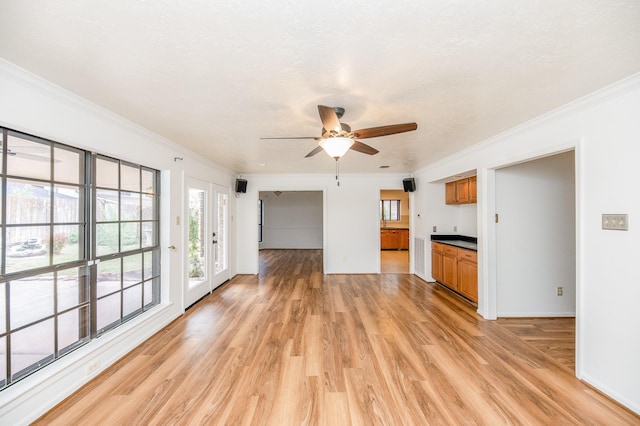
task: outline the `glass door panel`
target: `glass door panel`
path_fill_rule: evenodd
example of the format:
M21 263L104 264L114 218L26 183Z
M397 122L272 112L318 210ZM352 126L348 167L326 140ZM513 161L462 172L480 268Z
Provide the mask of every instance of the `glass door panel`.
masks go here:
M209 220L209 193L208 184L190 179L187 186L187 199L185 215L187 219L185 229L187 275L185 284L185 302L184 307L185 309L210 291L209 274Z
M215 197L213 221L214 225L212 234L214 251L214 265L213 288L215 288L230 278L228 263L228 218L229 188L214 184L212 186Z

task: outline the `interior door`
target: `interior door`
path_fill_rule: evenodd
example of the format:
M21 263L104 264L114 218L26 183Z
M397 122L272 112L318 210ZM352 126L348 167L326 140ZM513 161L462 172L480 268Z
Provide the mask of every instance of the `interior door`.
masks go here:
M211 232L212 254L212 290L219 286L230 278L228 255L228 231L229 227L228 222L229 192L229 187L212 184L211 191L213 204L212 213L212 228Z
M185 232L184 239L186 271L184 285L184 308L187 308L211 291L211 245L210 230L211 226L210 215L211 205L210 187L208 183L188 178L186 188L185 215Z

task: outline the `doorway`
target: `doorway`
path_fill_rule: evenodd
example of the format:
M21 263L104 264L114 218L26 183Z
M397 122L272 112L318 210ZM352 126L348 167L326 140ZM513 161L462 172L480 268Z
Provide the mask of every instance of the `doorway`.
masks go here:
M323 209L324 197L322 191L259 191L258 213L259 230L259 249L323 249Z
M230 278L228 263L228 214L229 188L223 186L188 178L186 187L184 239L186 248L184 261L187 266L184 283L184 308L189 307Z
M552 318L570 319L576 316L576 230L575 151L568 151L498 169L495 173L495 202L497 218L496 228L496 310L498 318L509 318L548 319L536 322L548 327ZM557 348L564 353L570 352L566 348ZM574 322L557 320L565 324L575 324ZM509 324L519 324L515 319Z
M379 219L380 217L380 273L401 273L408 274L410 271L410 258L409 249L410 245L409 220L410 215L409 194L402 190L380 190Z

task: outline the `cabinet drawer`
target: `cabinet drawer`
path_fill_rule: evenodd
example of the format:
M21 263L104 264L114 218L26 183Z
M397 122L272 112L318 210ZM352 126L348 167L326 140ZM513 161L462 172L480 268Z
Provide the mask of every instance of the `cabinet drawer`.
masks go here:
M462 249L458 249L458 258L461 260L465 260L470 262L477 263L477 252L472 251L470 250Z
M442 245L442 250L444 254L452 256L457 256L457 248L452 246L446 245Z
M443 251L443 245L439 243L432 242L432 252L438 252L442 253Z

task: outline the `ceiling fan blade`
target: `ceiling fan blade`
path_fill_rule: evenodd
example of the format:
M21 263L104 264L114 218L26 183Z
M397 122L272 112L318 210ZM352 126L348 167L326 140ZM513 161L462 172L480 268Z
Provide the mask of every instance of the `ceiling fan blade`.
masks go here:
M287 139L313 139L318 140L322 138L316 137L262 137L259 139L264 140L268 140Z
M402 124L390 125L368 128L353 131L352 133L355 137L365 139L363 138L368 138L377 137L400 133L416 130L417 128L417 123L406 123Z
M356 140L350 148L352 150L366 154L370 155L374 155L380 152L376 149L366 144Z
M324 129L330 132L341 133L342 131L342 127L339 120L337 115L333 108L321 105L318 105L318 108L320 116Z
M320 146L317 146L317 147L307 154L305 157L306 158L313 156L322 151L324 149Z

